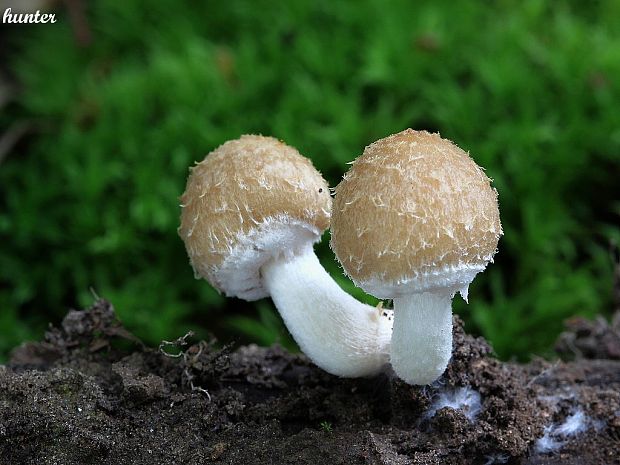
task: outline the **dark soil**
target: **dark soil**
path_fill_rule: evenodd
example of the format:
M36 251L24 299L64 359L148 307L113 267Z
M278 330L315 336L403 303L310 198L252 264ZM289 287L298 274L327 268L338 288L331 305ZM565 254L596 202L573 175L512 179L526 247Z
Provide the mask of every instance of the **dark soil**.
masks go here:
M100 299L89 311L70 311L60 327L51 329L43 342L27 344L16 349L8 365L0 367L0 465L9 464L327 464L620 464L620 362L617 358L619 331L602 320L576 327L574 321L560 343L564 353L579 357L572 361L536 361L525 366L495 360L485 340L464 334L461 321L455 318L454 356L444 376L432 386L420 388L406 385L388 373L373 379L339 379L318 369L303 356L291 354L278 347L245 346L233 351L185 337L156 349L146 347L120 325L110 304Z

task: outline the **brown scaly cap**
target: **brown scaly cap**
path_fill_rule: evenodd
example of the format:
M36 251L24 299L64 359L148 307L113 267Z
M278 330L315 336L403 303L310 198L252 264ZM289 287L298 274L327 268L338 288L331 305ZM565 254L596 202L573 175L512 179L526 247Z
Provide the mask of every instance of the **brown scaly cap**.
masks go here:
M356 284L381 298L385 298L442 287L462 287L468 284L476 273L483 270L494 254L502 231L500 222L496 191L491 187L489 179L468 154L449 141L436 134L408 129L372 143L354 163L337 188L333 209L331 245L346 272Z
M250 300L267 296L260 281L259 267L274 255L291 253L318 240L321 234L330 224L331 200L326 182L308 159L304 157L295 149L274 138L254 135L245 135L236 140L228 141L206 156L204 160L191 169L185 192L181 197L182 210L179 234L184 241L196 276L207 279L213 286L229 295Z

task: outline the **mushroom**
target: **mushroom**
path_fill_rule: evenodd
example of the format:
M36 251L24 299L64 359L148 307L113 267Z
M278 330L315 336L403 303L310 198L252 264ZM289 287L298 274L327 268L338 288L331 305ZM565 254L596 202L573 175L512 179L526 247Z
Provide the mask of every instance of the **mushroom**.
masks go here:
M336 189L331 228L331 246L348 276L365 291L381 299L393 299L394 318L390 360L397 375L409 384L429 384L442 375L449 361L452 349L452 298L458 291L467 302L468 286L492 259L502 232L499 215L496 190L491 187L489 179L465 151L436 134L408 129L370 144L353 164Z
M370 376L378 373L388 364L392 322L391 312L361 303L342 290L321 265L313 250L313 244L319 241L323 232L329 225L332 201L327 183L309 161L295 149L274 138L245 134L239 139L227 142L209 154L191 170L182 200L181 224L179 230L197 278L204 278L221 293L250 301L271 296L288 329L302 351L317 365L329 373L344 377Z

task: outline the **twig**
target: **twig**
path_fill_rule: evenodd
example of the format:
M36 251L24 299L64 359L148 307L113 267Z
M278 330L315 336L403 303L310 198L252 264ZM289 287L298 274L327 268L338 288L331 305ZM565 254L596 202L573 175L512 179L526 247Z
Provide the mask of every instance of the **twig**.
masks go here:
M180 358L186 354L182 351L177 354L171 354L163 349L168 346L173 346L177 348L186 347L184 346L188 345L187 339L194 336L194 332L190 330L189 332L173 341L168 341L162 340L159 346L159 350L164 356L172 358Z
M183 370L183 374L193 392L197 391L205 395L210 403L212 399L209 392L205 389L194 384L195 375L191 373L191 369L204 350L204 341L199 342L199 349L197 353L192 355L182 350L177 354L172 354L166 351L164 347L171 346L180 349L188 345L187 339L193 337L195 332L190 331L189 332L173 341L162 341L159 346L159 351L165 356L171 358L183 358L184 369Z

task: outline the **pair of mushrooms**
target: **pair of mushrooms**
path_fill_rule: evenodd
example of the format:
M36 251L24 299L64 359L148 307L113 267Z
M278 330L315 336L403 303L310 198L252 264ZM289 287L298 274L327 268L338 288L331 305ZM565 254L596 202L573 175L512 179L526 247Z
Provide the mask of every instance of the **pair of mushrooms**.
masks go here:
M470 282L492 260L501 232L496 192L480 167L461 149L438 135L408 129L371 144L351 167L335 191L333 206L327 183L309 161L295 149L271 137L247 136L223 144L192 169L182 198L181 234L197 278L204 278L226 295L253 301L270 295L299 348L323 370L342 377L371 376L380 373L389 362L398 376L409 384L429 384L443 374L452 352L452 298L458 291L466 299ZM347 275L363 290L381 299L394 299L394 313L361 303L341 289L320 264L312 248L331 223L331 246Z

